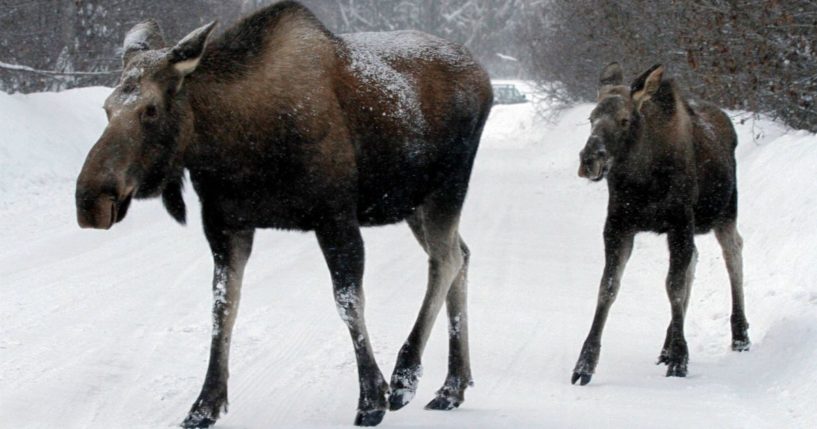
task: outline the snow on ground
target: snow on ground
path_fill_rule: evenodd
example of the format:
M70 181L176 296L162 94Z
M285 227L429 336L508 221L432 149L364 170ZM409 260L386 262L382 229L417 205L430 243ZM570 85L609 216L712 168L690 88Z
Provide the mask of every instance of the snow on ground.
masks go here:
M552 127L535 120L531 104L495 107L487 126L463 216L462 234L474 253L469 277L473 366L476 382L461 409L447 413L422 410L445 376L447 345L443 316L439 320L424 358L425 373L415 400L402 411L388 414L381 427L487 428L580 427L674 428L703 427L804 428L817 426L817 363L817 181L817 137L762 120L739 125L740 227L745 239L746 297L753 349L740 355L729 351L729 287L719 248L711 235L698 238L700 257L687 326L691 357L689 378L665 379L664 368L654 366L670 316L663 281L668 262L664 238L640 234L604 336L600 365L589 387L570 386L571 371L592 317L603 258L601 234L606 202L606 187L576 177L578 153L588 134L588 105L567 110ZM61 427L72 428L173 427L181 421L198 392L206 368L209 333L211 259L196 215L185 228L177 226L156 201L134 203L127 219L109 231L80 231L75 222L72 187L85 155L106 123L101 106L108 89L94 88L48 94L0 96L0 310L0 428ZM328 274L312 234L266 231L259 234L246 274L242 305L233 342L229 413L218 423L218 428L349 427L358 396L352 345L334 307ZM367 319L379 363L387 378L419 307L425 286L425 257L404 224L365 230ZM185 196L193 214L197 212L196 196L189 190Z

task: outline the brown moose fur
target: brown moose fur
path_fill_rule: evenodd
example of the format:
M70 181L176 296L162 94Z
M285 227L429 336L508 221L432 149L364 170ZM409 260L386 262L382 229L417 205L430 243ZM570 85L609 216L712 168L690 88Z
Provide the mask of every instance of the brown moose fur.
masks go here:
M471 379L465 321L465 273L469 256L457 226L481 132L493 101L488 76L462 47L416 32L333 35L304 7L288 0L261 10L208 42L213 23L196 30L172 47L165 48L157 24L150 22L137 25L126 37L122 80L104 104L110 123L88 156L76 184L77 219L81 226L107 229L124 218L132 196L146 198L161 195L170 214L182 223L186 217L181 188L185 168L201 201L204 229L214 257L214 328L209 367L202 390L183 425L187 427L211 426L226 407L229 342L238 304L241 281L256 227L315 231L332 277L338 309L352 336L360 380L360 396L356 425L379 424L387 407L398 409L412 399L420 373L420 358L436 314L445 300L449 309L449 323L458 323L452 331L448 378L429 408L450 409L460 405ZM411 335L400 353L389 388L376 364L363 320L363 247L359 226L393 223L406 219L429 257L429 291Z
M732 288L733 305L732 324L732 346L735 351L749 350L749 342L743 302L741 240L736 228L737 194L735 150L737 139L732 123L726 114L711 104L687 100L681 94L675 82L664 76L664 68L658 65L648 70L627 86L623 85L623 72L616 62L602 70L598 103L591 115L591 135L580 155L579 175L595 181L607 178L609 194L608 212L604 232L606 262L601 282L595 317L572 376L572 383L588 384L598 361L601 335L610 308L617 295L624 267L631 253L634 234L644 231L667 234L670 257L670 265L666 286L672 309L672 318L658 362L668 364L667 376L686 376L688 352L683 332L684 316L687 308L697 254L693 236L714 230L722 247Z

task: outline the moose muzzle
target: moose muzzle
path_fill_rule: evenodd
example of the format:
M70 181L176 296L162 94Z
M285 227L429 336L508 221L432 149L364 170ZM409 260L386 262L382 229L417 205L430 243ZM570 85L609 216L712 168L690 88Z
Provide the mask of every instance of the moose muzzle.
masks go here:
M125 217L136 187L134 180L130 180L128 172L133 161L133 155L127 148L132 145L122 144L123 139L111 138L110 130L106 130L102 137L90 151L77 180L75 197L78 225L83 228L108 229Z
M580 164L578 174L580 177L587 178L593 181L598 181L604 178L609 169L609 156L605 148L602 139L596 136L591 136L588 141L585 147L580 153Z
M126 214L132 198L132 192L127 192L121 197L113 193L105 192L101 192L87 188L78 185L76 193L77 220L80 227L84 228L105 229L110 229L112 225L122 220Z

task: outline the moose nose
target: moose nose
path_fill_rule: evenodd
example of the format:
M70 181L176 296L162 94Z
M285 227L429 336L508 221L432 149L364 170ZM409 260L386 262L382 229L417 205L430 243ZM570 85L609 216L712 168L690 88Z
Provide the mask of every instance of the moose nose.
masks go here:
M582 152L582 157L593 158L604 158L607 156L607 152L605 146L601 137L595 135L591 135L588 139L585 149Z
M82 184L78 184L75 195L77 219L79 226L83 228L109 229L116 222L116 193L104 186L93 187Z

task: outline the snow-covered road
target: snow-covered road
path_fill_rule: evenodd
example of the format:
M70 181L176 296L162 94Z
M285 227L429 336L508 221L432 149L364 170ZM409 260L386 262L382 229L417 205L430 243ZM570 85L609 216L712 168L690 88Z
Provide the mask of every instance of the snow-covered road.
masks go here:
M402 411L388 414L380 427L479 428L627 427L809 428L817 425L817 313L817 136L786 130L768 120L739 126L740 227L745 239L746 291L753 350L742 355L729 351L729 287L720 251L711 235L697 238L700 256L686 330L690 349L690 374L686 379L664 378L664 368L654 366L670 315L663 284L668 254L663 237L640 235L605 333L600 364L592 383L585 388L569 385L571 371L591 321L603 259L601 235L607 196L605 184L591 184L576 177L577 155L588 133L588 105L566 111L555 126L535 120L532 104L495 107L484 136L463 217L462 235L472 250L469 291L473 367L476 383L460 410L446 413L422 410L445 376L447 348L444 316L439 318L423 360L425 370L416 399ZM72 184L86 153L105 124L101 105L108 89L96 88L53 94L0 96L0 421L0 428L61 427L69 428L172 427L180 422L197 394L206 369L210 332L211 258L196 215L184 229L175 224L157 201L134 203L126 220L107 232L80 230L75 221ZM246 275L231 357L230 409L217 428L350 427L357 400L357 381L351 343L334 307L329 278L313 234L263 231L258 234ZM426 274L426 258L404 224L365 230L367 320L380 367L388 377L422 300ZM196 195L191 190L185 195L191 213L197 213Z

